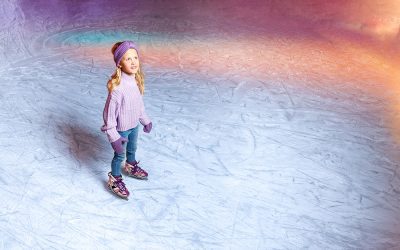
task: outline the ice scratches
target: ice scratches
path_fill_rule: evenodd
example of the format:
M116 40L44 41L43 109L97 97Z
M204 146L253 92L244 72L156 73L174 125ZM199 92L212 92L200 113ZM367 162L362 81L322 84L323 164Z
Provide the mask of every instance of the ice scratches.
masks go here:
M147 200L146 204L139 203L139 207L144 217L144 219L150 222L155 221L168 220L172 220L171 216L175 216L178 214L179 206L177 201L180 200L183 192L181 186L174 186L176 187L166 189L164 188L157 189L153 188L151 189L153 194L149 198L151 200ZM141 191L140 189L135 191Z
M182 157L193 164L197 170L213 175L230 175L230 165L244 162L252 156L256 148L256 140L252 131L246 127L237 126L236 136L232 137L230 133L229 124L215 122L205 123L201 122L197 123L195 128L186 125L185 117L178 117L174 120L174 124L166 129L169 134L168 138L158 133L154 137L161 148L168 149L170 155L177 158ZM194 154L198 156L198 161L193 161L192 157L186 157ZM186 137L185 134L192 134L192 137ZM234 143L235 147L231 147ZM232 158L232 154L236 156Z
M335 23L332 19L314 29L312 19L301 14L322 5L309 0L304 3L288 4L283 1L134 1L105 1L100 5L95 1L13 1L8 0L0 2L0 56L3 62L0 66L1 169L2 201L0 205L0 248L91 249L307 249L395 249L399 244L399 149L388 131L394 124L384 120L384 115L395 114L391 101L396 99L397 88L385 82L388 73L398 65L386 62L385 46L369 48L361 37L354 46L335 30L320 30ZM126 39L136 40L145 57L143 63L146 80L145 106L154 126L150 134L140 133L137 157L151 176L147 182L123 177L132 195L129 201L118 200L105 187L113 152L106 136L99 131L107 91L104 85L114 68L109 50L114 42ZM323 9L318 18L327 14L344 17Z

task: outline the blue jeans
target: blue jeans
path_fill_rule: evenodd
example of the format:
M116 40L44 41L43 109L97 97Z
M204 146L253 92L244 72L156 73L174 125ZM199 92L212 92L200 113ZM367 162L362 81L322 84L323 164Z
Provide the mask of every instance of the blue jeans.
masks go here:
M124 148L124 152L120 154L115 153L114 151L114 156L112 160L111 165L112 175L115 176L121 176L121 167L122 163L125 159L125 155L128 162L132 162L136 161L135 156L136 151L137 149L138 131L139 125L134 128L130 129L126 131L118 131L119 134L123 137L128 139L129 141L128 142L123 144Z

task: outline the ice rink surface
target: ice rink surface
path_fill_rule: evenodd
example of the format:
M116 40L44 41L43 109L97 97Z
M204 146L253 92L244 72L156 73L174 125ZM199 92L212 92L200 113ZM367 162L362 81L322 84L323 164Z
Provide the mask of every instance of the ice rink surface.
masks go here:
M0 3L0 105L0 198L0 249L400 249L400 41L399 28L400 4L395 1L287 1L162 1L51 1L5 0ZM103 109L107 95L106 82L115 69L110 50L114 42L131 39L138 44L146 77L145 107L155 126L150 134L140 133L137 157L149 174L149 181L124 178L131 195L129 201L118 199L107 190L106 181L113 153L105 135L101 131Z

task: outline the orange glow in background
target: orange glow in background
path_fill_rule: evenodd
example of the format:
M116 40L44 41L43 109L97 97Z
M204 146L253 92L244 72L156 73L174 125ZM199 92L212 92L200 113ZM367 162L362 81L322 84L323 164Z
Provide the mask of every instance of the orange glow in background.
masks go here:
M283 1L274 5L274 9L268 9L269 13L257 17L257 13L267 10L267 5L248 6L242 9L231 9L229 14L215 18L221 21L228 16L232 18L236 16L243 27L259 27L260 33L251 28L225 38L224 33L227 29L226 25L214 27L211 34L205 36L199 32L189 36L170 37L149 43L138 41L140 51L145 67L155 69L180 70L209 77L218 76L233 77L240 75L243 79L269 81L283 81L310 89L322 89L327 93L350 93L379 100L388 107L382 115L386 127L388 127L396 141L400 144L400 33L400 1L394 1L312 1ZM113 43L97 45L83 45L84 56L94 58L97 63L113 67L110 49ZM255 16L254 7L259 9ZM183 34L190 31L182 30Z

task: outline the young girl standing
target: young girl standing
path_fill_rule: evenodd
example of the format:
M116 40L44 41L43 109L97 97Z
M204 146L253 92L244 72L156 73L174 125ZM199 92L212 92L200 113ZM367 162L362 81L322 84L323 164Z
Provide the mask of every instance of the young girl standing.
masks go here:
M137 48L132 41L117 42L111 49L117 69L107 84L109 94L103 112L104 125L102 126L101 130L106 133L109 140L114 151L114 156L111 163L111 171L108 175L108 186L114 193L123 198L127 199L129 194L121 175L121 166L126 156L126 161L124 166L124 170L128 176L140 179L147 179L148 173L139 166L135 156L137 145L139 122L144 126L143 131L149 133L152 128L152 123L146 113L142 97L144 93L144 76L142 72Z

